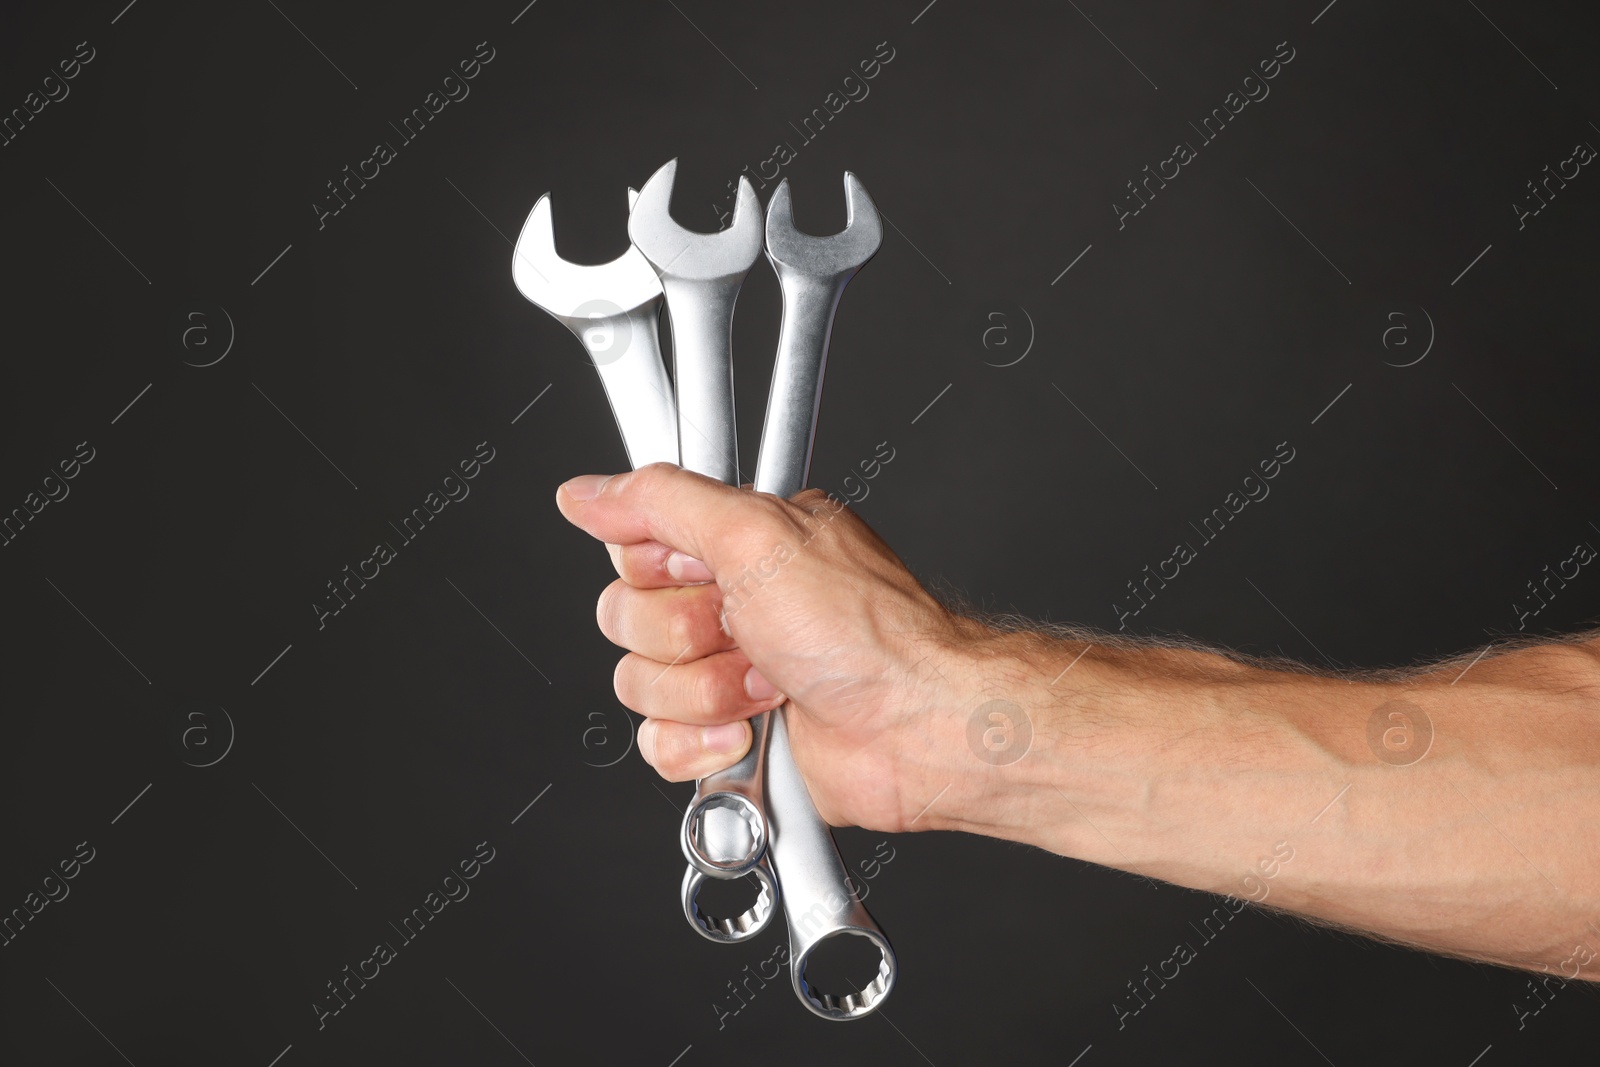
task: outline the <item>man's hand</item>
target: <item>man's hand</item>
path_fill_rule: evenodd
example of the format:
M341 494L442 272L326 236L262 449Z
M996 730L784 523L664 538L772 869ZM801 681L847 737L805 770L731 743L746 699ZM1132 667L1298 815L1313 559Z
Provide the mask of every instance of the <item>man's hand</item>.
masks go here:
M609 546L621 577L599 601L600 628L631 653L617 667L616 688L622 703L648 717L639 734L642 754L668 779L698 778L733 763L750 743L746 719L790 699L794 756L824 819L881 830L957 829L1018 841L1077 858L1296 912L1430 950L1591 981L1600 976L1600 637L1537 645L1404 672L1328 674L1151 641L995 628L948 612L918 584L887 546L846 509L813 490L786 502L659 464L613 478L579 477L557 493L563 514ZM1027 730L1025 745L999 753L987 749L994 701Z
M640 753L669 781L704 777L739 760L751 742L747 718L790 701L789 730L796 759L822 816L831 824L899 831L915 818L928 797L907 787L925 762L913 756L932 716L950 717L961 701L941 671L972 624L951 614L922 588L891 550L853 513L815 489L788 500L726 485L664 463L630 473L576 478L560 487L556 500L565 518L606 544L620 577L601 594L596 615L604 635L629 652L616 667L615 690L622 704L647 718L639 732Z

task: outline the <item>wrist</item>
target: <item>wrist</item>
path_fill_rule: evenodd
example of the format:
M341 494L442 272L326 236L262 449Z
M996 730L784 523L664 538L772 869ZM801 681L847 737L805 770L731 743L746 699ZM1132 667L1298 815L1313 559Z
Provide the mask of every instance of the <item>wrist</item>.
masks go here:
M1060 786L1081 776L1080 770L1113 737L1103 725L1126 714L1115 710L1130 692L1115 664L1097 661L1092 643L1029 632L1002 631L976 620L959 617L928 657L933 692L901 745L903 830L956 830L1038 845L1066 854L1079 854L1061 847L1050 829L1072 815L1071 802Z

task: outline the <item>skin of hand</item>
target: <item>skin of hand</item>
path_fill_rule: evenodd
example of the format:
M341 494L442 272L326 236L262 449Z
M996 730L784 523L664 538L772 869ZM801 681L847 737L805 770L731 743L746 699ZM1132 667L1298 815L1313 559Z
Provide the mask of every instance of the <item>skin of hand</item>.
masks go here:
M747 718L789 702L791 746L820 813L828 823L895 832L908 826L928 799L909 790L907 753L928 735L928 718L959 703L949 679L939 669L975 627L930 596L891 551L857 516L818 490L809 490L789 500L734 487L663 463L611 477L590 475L563 484L556 497L564 517L606 544L620 577L602 592L596 611L600 630L628 653L615 669L615 690L623 705L647 718L638 732L641 755L666 779L680 781L703 777L737 762L751 743Z
M748 717L788 701L792 750L820 813L830 823L885 831L956 829L1034 845L1075 858L1283 910L1414 947L1574 979L1600 980L1600 636L1524 646L1409 670L1335 675L1208 650L1093 633L1063 635L995 626L946 610L855 514L815 490L787 501L660 464L612 477L588 475L562 485L556 502L567 519L606 544L621 578L604 591L597 610L602 633L628 651L615 672L621 703L647 717L638 734L643 757L670 781L701 777L735 763L749 745ZM995 753L987 743L997 700L1009 725L1026 729L1017 750ZM1427 746L1395 753L1387 740L1404 722Z

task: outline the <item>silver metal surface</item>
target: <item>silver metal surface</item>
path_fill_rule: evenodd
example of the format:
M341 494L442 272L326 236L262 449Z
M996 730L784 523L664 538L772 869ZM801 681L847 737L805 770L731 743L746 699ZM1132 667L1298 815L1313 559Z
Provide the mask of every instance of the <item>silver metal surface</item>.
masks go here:
M707 915L698 905L698 895L708 876L691 865L686 870L680 893L685 917L691 926L707 939L723 943L733 943L749 939L765 929L775 912L779 889L769 858L765 856L748 872L758 880L757 897L751 907L739 915L729 918L717 918Z
M832 322L845 286L881 245L882 223L870 198L853 173L844 175L848 225L838 234L822 238L803 233L794 226L788 181L779 184L768 206L765 227L766 252L779 277L783 295L783 318L757 466L755 490L788 498L803 489L810 463ZM711 877L740 877L759 859L770 835L763 811L763 774L768 761L769 718L782 714L780 710L752 718L752 746L741 762L701 781L697 797L686 814L681 837L683 850L692 865ZM714 851L706 846L720 843L707 836L709 817L716 806L743 815L749 831L736 841L747 847Z
M817 812L790 750L785 716L781 709L771 714L771 748L766 778L768 808L772 837L767 856L780 879L782 904L789 926L792 987L803 1004L816 1015L838 1021L858 1019L874 1011L890 995L897 976L897 961L889 942L860 901L848 876L829 827ZM828 991L815 990L805 979L814 951L828 942L841 937L861 937L879 949L880 965L874 976L860 989Z
M659 277L671 315L681 465L733 485L739 483L732 375L731 332L735 303L742 281L762 251L760 205L747 178L740 178L732 221L726 229L714 234L695 233L680 226L668 213L677 161L664 164L642 187L629 219L629 237Z
M732 372L731 330L736 299L744 278L760 254L763 241L757 201L748 180L741 178L732 223L722 232L706 234L687 231L670 217L669 208L676 170L676 159L665 164L644 184L630 212L629 236L659 277L672 323L679 445L683 467L731 484L739 484ZM771 922L781 890L765 857L768 833L762 795L761 767L765 750L764 736L757 731L749 754L739 763L747 772L737 783L713 796L701 788L681 827L680 842L690 866L680 890L684 914L696 932L717 941L740 941L755 936ZM754 872L761 886L751 908L732 921L706 916L697 905L704 878L735 879Z
M671 386L661 357L658 330L664 292L654 271L635 246L607 264L578 265L562 259L555 250L550 197L547 193L539 199L524 224L513 254L513 280L524 297L566 325L584 344L594 360L633 468L657 461L679 462L677 423ZM629 190L630 208L637 194Z
M857 897L830 830L817 811L790 749L784 707L769 714L765 783L770 836L768 856L779 875L791 944L791 980L802 1003L817 1015L837 1021L859 1018L875 1010L891 992L898 971L890 944ZM755 489L785 497L799 493L807 480L833 319L842 293L853 275L873 257L882 242L882 225L875 205L857 178L847 171L844 180L848 224L841 233L828 237L813 237L795 228L787 180L779 185L767 207L766 251L780 279L783 296L783 320L757 466ZM806 970L817 948L840 937L861 937L880 952L879 969L861 990L817 991L806 981Z
M780 183L768 204L765 229L766 253L781 282L783 298L783 317L754 483L757 490L787 498L799 492L806 484L834 315L845 288L855 273L873 257L882 242L882 224L873 202L857 178L848 171L843 175L848 224L837 236L817 237L798 231L793 221L791 196L787 179Z
M766 715L753 717L751 747L737 764L697 783L697 796L687 809L681 826L680 845L690 865L709 877L727 879L742 877L761 860L769 839L763 783L768 740Z
M643 186L630 214L629 237L660 277L672 323L680 454L683 467L738 485L737 442L733 397L731 331L735 303L744 278L762 251L763 239L758 202L747 179L742 178L730 227L713 235L688 231L671 218L669 208L676 170L676 159L662 166ZM686 815L680 837L685 856L696 869L707 876L726 879L742 877L760 861L768 836L762 806L761 767L766 746L760 732L726 789L699 792L695 806Z
M697 797L684 821L684 851L693 866L685 879L685 909L693 918L688 893L701 873L725 877L750 869L733 862L718 862L713 872L703 864L713 814L736 841L718 859L754 857L775 870L791 938L791 980L802 1003L818 1016L834 1020L858 1019L874 1010L888 996L897 975L896 959L886 938L858 899L830 830L817 811L790 750L784 707L751 719L754 735L750 753L737 765L700 781ZM754 489L788 498L801 491L807 479L833 320L845 286L882 244L881 217L859 180L847 172L844 179L848 223L842 233L824 238L804 234L794 227L788 182L780 184L768 206L765 229L766 252L779 277L783 295L783 320L757 466ZM806 980L807 967L819 946L840 937L862 937L880 951L880 967L862 989L816 991ZM730 808L750 819L741 835ZM766 827L766 842L754 838L757 824Z
M755 219L757 203L747 180L741 179L733 223L721 234L695 234L675 224L668 213L676 161L662 167L638 195L629 189L631 249L607 265L582 266L565 262L555 253L549 196L541 197L523 228L513 260L513 276L522 294L568 326L593 356L634 467L664 459L735 484L739 480L732 390L731 323L737 292L763 244L782 285L784 315L755 478L755 489L787 497L801 491L808 471L832 322L844 287L882 242L880 218L861 184L846 172L847 227L833 237L812 237L794 228L788 183L780 184L768 208L764 236ZM817 811L790 749L784 708L754 718L751 750L737 765L700 782L679 836L689 865L680 888L684 915L696 932L719 943L745 941L767 927L781 902L790 928L792 986L809 1011L833 1020L860 1018L874 1010L891 992L897 973L893 950L857 897L829 829ZM863 988L832 992L815 990L806 979L807 966L820 946L845 936L862 937L880 951L880 967ZM705 915L697 900L707 878L730 879L754 875L757 897L748 909L727 919ZM673 317L677 404L659 353L658 320L664 296Z

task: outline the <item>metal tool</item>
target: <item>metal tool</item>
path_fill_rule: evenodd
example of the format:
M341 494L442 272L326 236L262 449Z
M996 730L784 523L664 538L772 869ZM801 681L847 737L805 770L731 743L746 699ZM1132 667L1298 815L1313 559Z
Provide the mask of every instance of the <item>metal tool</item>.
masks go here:
M513 279L523 296L566 325L591 352L634 469L655 461L679 462L678 415L659 347L659 321L664 295L659 277L635 245L606 265L578 265L565 260L555 251L550 195L539 198L525 223L513 255ZM775 911L778 889L769 864L754 872L758 880L757 900L747 912L730 919L714 919L692 910L689 916L697 929L714 940L741 940L764 929ZM641 194L630 188L627 201L631 213ZM733 426L731 413L724 426L731 452ZM717 852L722 855L735 846L722 842Z
M781 897L790 930L791 981L798 997L815 1015L838 1020L859 1018L873 1011L891 991L898 971L890 944L857 897L829 828L818 813L790 750L784 707L768 713L765 793L771 836L769 854L780 881ZM833 319L847 283L878 251L883 233L879 214L859 180L848 171L843 177L848 219L844 231L829 237L810 236L795 228L788 182L780 183L768 205L765 230L767 255L779 277L783 298L783 318L757 466L754 489L787 498L801 491L807 480ZM879 972L863 989L842 995L814 990L806 980L806 968L816 947L843 935L863 937L880 951ZM722 776L739 771L738 766L706 780L705 789L727 788Z
M541 195L524 224L513 254L513 280L524 297L563 323L585 344L600 376L633 468L657 461L678 462L677 420L670 383L662 360L658 332L664 293L655 271L634 246L608 264L578 265L562 259L555 250L550 195ZM639 195L628 189L630 210Z
M741 177L731 224L719 233L705 234L686 230L671 218L669 208L676 170L676 159L665 164L644 184L630 214L629 233L635 245L658 274L671 314L681 465L729 484L739 484L732 373L731 328L738 293L763 244L758 202L748 180ZM743 941L764 929L775 913L779 887L765 854L769 834L762 793L761 765L767 746L759 728L741 766L748 772L730 788L709 793L701 788L683 824L682 848L691 865L680 890L685 916L698 933L717 941ZM702 912L697 899L704 878L733 879L752 873L758 881L756 899L748 910L732 918L718 919Z
M732 373L731 332L735 302L743 281L762 249L759 203L747 178L740 178L732 221L723 231L707 235L686 230L671 218L669 206L678 161L668 161L644 184L630 213L629 236L657 274L671 313L680 454L683 467L732 484L739 484Z
M732 224L719 234L695 234L673 223L668 212L676 161L664 165L637 195L629 189L631 249L612 263L591 267L568 263L555 254L548 195L538 201L518 242L512 270L520 291L579 335L595 360L634 467L663 458L735 484L739 481L732 392L731 325L736 296L763 243L754 192L742 177ZM833 1020L860 1018L874 1010L890 993L897 974L892 948L857 898L829 829L819 815L790 750L784 708L752 719L752 749L738 764L702 781L683 823L681 841L689 866L682 885L683 913L698 933L717 941L742 941L763 930L782 901L790 930L792 987L811 1012ZM767 209L764 245L782 286L784 313L754 488L789 498L805 486L832 323L844 287L882 242L880 217L860 182L848 171L844 179L848 218L845 230L830 237L812 237L794 228L788 183L781 183ZM863 989L843 995L814 991L804 977L815 948L842 935L864 937L881 952L879 971ZM733 879L748 874L757 878L757 896L750 909L731 919L711 919L698 908L697 896L706 878ZM677 404L660 358L657 321L664 296L672 312Z
M739 941L754 935L766 924L771 871L790 927L792 984L801 1001L816 1014L829 1019L853 1019L871 1012L892 988L897 969L890 945L857 898L826 823L817 812L790 751L783 708L752 718L752 748L738 764L698 782L696 799L685 815L680 841L690 864L681 889L684 912L696 930L716 940ZM845 174L847 225L838 235L817 238L795 229L788 182L780 184L767 208L764 244L783 291L784 311L754 488L788 498L803 489L809 467L833 318L846 285L881 245L882 225L873 203L853 174ZM840 995L812 990L804 975L815 948L842 935L864 937L880 951L880 969L864 989ZM753 871L760 881L756 905L734 921L708 922L696 904L705 877L728 879ZM680 444L689 452L683 422L694 386L679 377ZM671 279L663 272L669 310L677 323L678 308ZM708 255L702 274L728 268ZM635 240L654 265L659 255L636 235ZM648 183L633 216L637 221L650 189ZM663 248L684 259L682 243ZM695 326L702 336L722 321Z

